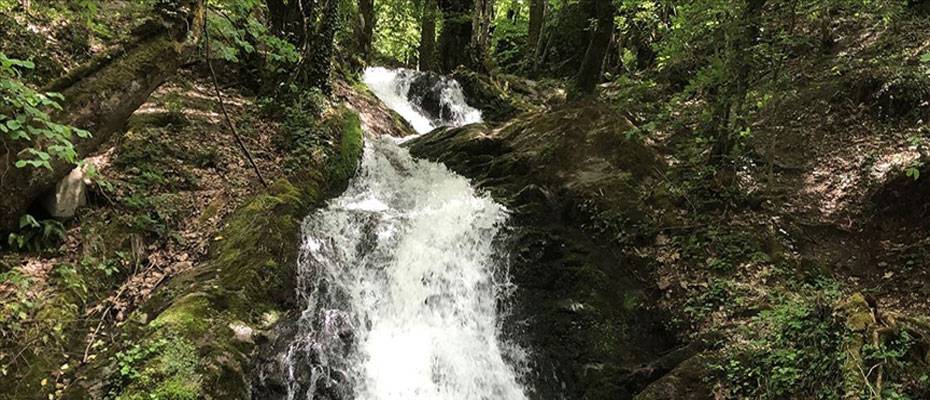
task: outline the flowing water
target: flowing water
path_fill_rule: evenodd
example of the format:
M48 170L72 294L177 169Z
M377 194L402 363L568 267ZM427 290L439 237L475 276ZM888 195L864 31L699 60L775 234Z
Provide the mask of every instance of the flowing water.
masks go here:
M283 356L288 369L287 399L438 400L526 399L525 391L520 382L519 351L501 340L499 302L511 288L507 280L506 269L495 240L507 220L507 210L438 163L415 159L392 138L368 138L358 176L344 193L307 218L299 264L299 293L307 304L298 322L296 336ZM408 98L409 81L415 72L370 68L364 79L379 98L411 122L421 134L438 125L423 115ZM480 113L467 105L457 84L443 89L443 96L458 113L440 123L451 126L480 121Z
M481 115L480 111L469 106L466 102L460 86L456 81L441 77L434 83L439 94L440 108L448 112L440 119L429 118L420 108L418 104L421 100L415 96L410 96L411 85L422 73L406 69L388 69L381 67L372 67L365 71L364 81L368 86L386 105L400 114L421 134L428 132L440 126L460 126L473 123L481 122Z

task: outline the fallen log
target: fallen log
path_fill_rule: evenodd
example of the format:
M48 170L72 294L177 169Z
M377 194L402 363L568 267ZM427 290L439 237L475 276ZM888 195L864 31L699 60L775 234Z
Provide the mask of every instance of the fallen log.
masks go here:
M116 50L108 52L50 85L47 89L63 94L62 110L55 115L57 121L90 131L93 136L86 138L73 138L77 159L81 159L93 153L114 134L121 131L128 117L147 100L151 93L177 71L195 49L204 21L204 6L202 0L177 0L161 3L156 11L157 17L144 25L144 29L137 31L133 40ZM74 165L64 160L53 160L50 169L25 167L17 168L15 164L23 150L33 146L29 142L0 137L0 144L4 150L0 155L0 170L5 171L0 184L0 230L13 230L19 219L40 196L48 191L73 169Z

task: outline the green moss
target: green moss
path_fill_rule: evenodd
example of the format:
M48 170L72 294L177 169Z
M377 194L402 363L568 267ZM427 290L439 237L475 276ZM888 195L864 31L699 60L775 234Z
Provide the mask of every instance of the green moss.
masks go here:
M361 123L359 115L343 107L340 111L340 117L342 136L337 157L329 166L328 175L331 182L336 182L347 181L355 172L358 166L358 161L363 148L363 143Z
M199 336L206 334L209 327L208 323L205 319L208 315L210 304L208 299L204 293L191 293L178 300L151 322L150 326L155 329L166 328L171 331L180 332L186 335Z
M148 353L148 358L142 361L131 359L125 359L120 371L126 379L126 386L116 398L120 400L191 400L199 398L202 386L202 377L198 372L198 363L197 350L191 342L182 339L162 340L150 344L148 348L142 349L142 354Z
M248 387L243 375L254 344L238 342L229 324L235 323L267 327L268 316L285 307L292 296L296 279L295 260L298 253L300 223L313 207L323 201L323 195L344 186L355 171L362 148L362 136L359 117L345 108L340 108L323 124L338 140L327 146L319 144L301 150L323 155L317 162L308 164L272 185L267 192L254 197L230 216L211 247L210 260L174 279L156 295L157 301L168 304L134 341L134 348L154 348L132 362L133 367L139 371L130 381L113 390L118 399L142 399L247 398Z

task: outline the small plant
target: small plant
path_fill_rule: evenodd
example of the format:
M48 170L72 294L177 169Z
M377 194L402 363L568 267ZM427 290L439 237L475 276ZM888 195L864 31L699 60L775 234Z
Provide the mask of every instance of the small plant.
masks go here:
M76 162L77 155L72 140L73 135L84 139L91 135L88 131L54 121L48 113L49 110L62 110L58 102L64 99L59 93L41 93L31 88L21 81L22 70L35 68L32 62L8 58L4 53L0 52L0 134L13 141L28 141L32 147L27 147L18 154L19 159L15 164L18 169L27 167L52 169L51 163L55 160L64 160L71 163Z
M53 277L63 285L67 289L82 299L85 300L88 293L88 288L79 271L71 264L58 264L53 270Z
M105 276L109 277L119 272L120 270L120 261L111 259L99 259L92 257L84 257L81 262L83 268L102 272Z
M927 155L928 150L926 146L924 138L918 134L908 137L907 141L911 148L916 149L921 156L910 163L905 170L906 176L913 178L914 180L918 180L921 174L921 170L925 164L922 159Z
M65 228L61 222L51 219L40 221L30 215L27 214L21 217L19 225L20 231L16 233L11 233L8 238L8 244L12 247L19 250L34 251L40 251L53 246L65 239Z
M147 346L135 345L124 351L117 352L115 356L117 363L119 376L125 381L132 381L141 377L141 372L137 368L140 363L158 352L168 344L168 339L161 339Z
M691 315L693 318L702 319L732 299L732 286L731 282L715 279L710 284L703 292L698 295L693 297L686 303L685 312Z
M13 288L13 298L4 300L3 304L0 309L0 336L12 337L11 333L19 330L23 322L28 320L35 304L26 293L33 283L32 279L25 275L20 271L16 269L0 274L0 284L8 285Z

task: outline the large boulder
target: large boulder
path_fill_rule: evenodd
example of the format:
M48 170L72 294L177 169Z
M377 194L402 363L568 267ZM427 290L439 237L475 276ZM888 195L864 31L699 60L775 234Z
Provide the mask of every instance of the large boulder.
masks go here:
M645 222L647 212L662 212L668 205L651 200L647 196L660 196L656 189L665 165L654 149L631 137L630 132L634 127L627 119L606 105L595 103L580 103L547 112L526 114L499 128L477 125L439 131L410 142L409 147L414 155L443 162L455 171L489 185L491 190L506 189L515 194L531 183L559 198L574 212L586 213L589 218L612 226L615 235L623 232L619 224Z
M458 68L450 75L461 87L463 92L471 105L481 110L484 120L492 122L503 122L523 112L535 109L525 98L530 97L536 100L540 97L530 81L524 81L517 77L509 76L507 80L502 76L493 77L463 68Z
M448 103L443 101L444 90L449 87L455 85L449 78L430 72L416 73L410 84L407 94L408 99L417 106L430 118L434 120L448 120L452 115L452 111Z
M664 163L654 149L627 135L634 126L611 107L596 103L582 103L543 113L525 114L498 128L482 124L437 131L408 142L412 154L445 163L449 168L473 180L512 211L508 248L511 277L517 288L504 327L505 335L529 350L533 373L530 384L539 398L629 399L662 374L641 374L643 368L681 345L667 329L667 317L655 306L659 293L649 275L656 269L652 260L636 255L635 244L650 238L650 222L668 208L659 189Z

